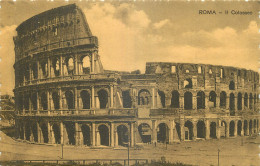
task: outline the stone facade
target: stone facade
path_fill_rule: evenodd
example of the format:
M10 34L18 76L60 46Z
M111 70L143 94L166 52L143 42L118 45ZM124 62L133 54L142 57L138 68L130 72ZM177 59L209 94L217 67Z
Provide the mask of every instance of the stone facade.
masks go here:
M93 36L90 30L85 17L80 9L74 4L53 9L35 16L22 23L17 29L17 35L14 39L16 56L14 65L15 71L15 89L17 138L39 143L80 145L93 146L124 146L128 143L132 146L139 143L171 143L181 141L203 139L216 139L248 135L259 132L259 100L258 96L259 82L259 74L253 71L239 68L201 64L171 63L147 63L145 74L121 72L104 70L98 52L98 42L97 37Z

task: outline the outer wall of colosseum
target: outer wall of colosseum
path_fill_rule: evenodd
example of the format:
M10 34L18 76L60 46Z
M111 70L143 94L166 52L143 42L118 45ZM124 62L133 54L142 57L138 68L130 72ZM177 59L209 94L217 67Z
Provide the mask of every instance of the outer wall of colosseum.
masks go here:
M17 138L39 143L83 145L88 146L125 146L129 142L131 146L140 143L169 143L192 140L205 139L218 139L231 137L252 135L259 132L259 97L259 74L253 71L239 68L199 64L167 63L147 63L145 74L110 71L103 69L98 52L98 38L92 35L85 17L76 5L68 5L44 12L29 19L17 27L17 35L14 39L16 58L14 66L16 82L14 91L16 103L16 116Z

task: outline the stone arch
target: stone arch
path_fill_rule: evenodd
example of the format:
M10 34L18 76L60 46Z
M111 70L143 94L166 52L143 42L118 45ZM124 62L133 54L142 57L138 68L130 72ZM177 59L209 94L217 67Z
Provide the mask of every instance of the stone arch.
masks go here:
M74 145L76 144L75 133L76 135L75 124L74 122L66 122L65 124L64 122L66 129L69 142L69 144Z
M41 107L43 110L47 110L48 108L48 101L46 92L42 92L41 95L40 102L41 100Z
M225 91L222 91L220 94L220 107L222 108L226 108L226 100L227 96Z
M235 132L235 123L232 119L232 121L230 121L229 130L229 135L230 137L234 136Z
M169 137L168 128L167 124L163 123L160 123L157 127L157 132L158 130L157 135L157 141L160 142L164 143L168 141L168 135Z
M74 109L75 107L74 100L74 96L72 92L73 91L67 90L65 93L65 97L67 105L67 108L70 109Z
M150 100L151 96L149 91L146 89L141 89L138 94L138 105L150 105Z
M217 128L216 122L211 122L210 125L210 138L217 138L216 131L216 126Z
M171 106L173 108L179 108L180 107L179 98L179 92L177 90L173 90L175 91L172 91Z
M235 97L233 93L230 93L229 103L230 115L233 116L235 115L235 111L234 113L235 107Z
M244 106L248 108L248 95L249 94L245 93L244 98Z
M193 123L192 122L188 120L189 121L186 121L184 125L186 129L185 130L185 140L192 140L194 135L193 132Z
M80 95L82 103L82 108L85 109L90 109L91 98L89 92L86 90L82 90L80 93Z
M238 120L237 125L237 135L241 136L242 134L242 121L240 120Z
M199 91L197 94L197 109L205 109L205 93L203 91Z
M160 104L162 108L165 108L165 93L162 91L158 90L159 100L160 98Z
M90 59L92 59L88 56L90 55L84 55L86 56L82 56L81 59L79 67L81 71L80 72L80 73L85 74L89 74L91 70L90 67L91 69L91 63Z
M61 142L61 137L60 126L58 124L54 123L52 126L52 128L54 136L55 142L56 144L60 144Z
M206 136L206 129L204 121L201 121L201 120L197 122L197 138L205 138Z
M242 93L239 92L238 94L237 101L237 108L238 110L242 110Z
M193 106L192 101L192 93L188 91L184 93L184 109L187 110L191 110L192 108L192 104Z
M108 106L108 94L106 90L102 89L97 92L99 101L99 105L101 109L107 108Z
M211 91L209 94L209 103L210 107L216 107L216 99L217 95L216 95L215 91Z
M43 124L40 124L40 126L42 133L41 133L43 137L43 141L44 143L48 143L49 142L48 133L48 128L46 124L45 123L41 123Z
M123 107L126 108L131 108L132 106L132 99L130 94L130 90L124 90L126 91L122 91L123 103Z
M225 121L221 121L220 132L220 137L223 138L227 137L227 129L228 131L227 127L227 123Z
M152 130L149 124L145 123L141 123L138 127L138 131L141 138L141 141L144 143L150 143L151 141L151 136Z
M83 144L89 146L91 145L91 131L89 125L83 124L82 123L81 129L83 137Z
M54 106L54 108L55 110L60 109L60 97L58 93L59 92L53 92L52 94L52 98Z
M235 84L233 80L231 82L230 80L229 86L229 90L235 90Z
M118 145L123 146L128 146L129 138L128 127L124 125L120 124L122 125L118 125L117 128L118 141Z
M100 145L109 146L109 129L106 125L102 124L98 126L98 132L99 130L98 134L99 132Z

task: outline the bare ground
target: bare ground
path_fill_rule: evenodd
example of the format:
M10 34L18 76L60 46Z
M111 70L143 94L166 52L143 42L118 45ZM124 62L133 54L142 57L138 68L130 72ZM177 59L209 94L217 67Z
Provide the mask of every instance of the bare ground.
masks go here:
M235 166L256 166L260 165L260 136L256 137L238 137L234 138L215 140L216 139L208 140L204 140L176 143L172 145L167 145L167 150L165 144L158 144L156 146L149 144L141 146L138 148L130 148L130 158L156 160L160 160L162 156L165 156L167 161L174 162L178 161L187 164L200 165L202 166L217 165L218 161L218 149L220 149L220 165ZM31 144L26 142L16 141L0 132L1 139L0 144L0 149L1 153L0 160L52 160L50 159L56 160L61 158L61 145L47 145ZM78 160L82 159L127 159L127 149L123 147L119 147L114 149L105 147L93 148L82 146L64 146L64 159Z

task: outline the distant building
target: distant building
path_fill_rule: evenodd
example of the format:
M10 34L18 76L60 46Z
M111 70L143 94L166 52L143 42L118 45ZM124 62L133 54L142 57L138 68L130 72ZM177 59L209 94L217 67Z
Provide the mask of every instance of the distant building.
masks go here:
M17 27L17 35L14 39L15 47L15 89L17 138L41 143L82 145L91 146L124 146L128 141L132 147L137 143L162 142L172 143L179 141L202 139L226 138L253 134L259 132L259 100L258 96L259 80L259 74L253 71L239 68L201 64L173 63L147 63L145 74L140 74L140 70L129 73L104 70L98 52L98 38L92 35L84 15L81 10L74 4L56 8L37 15L27 20Z

